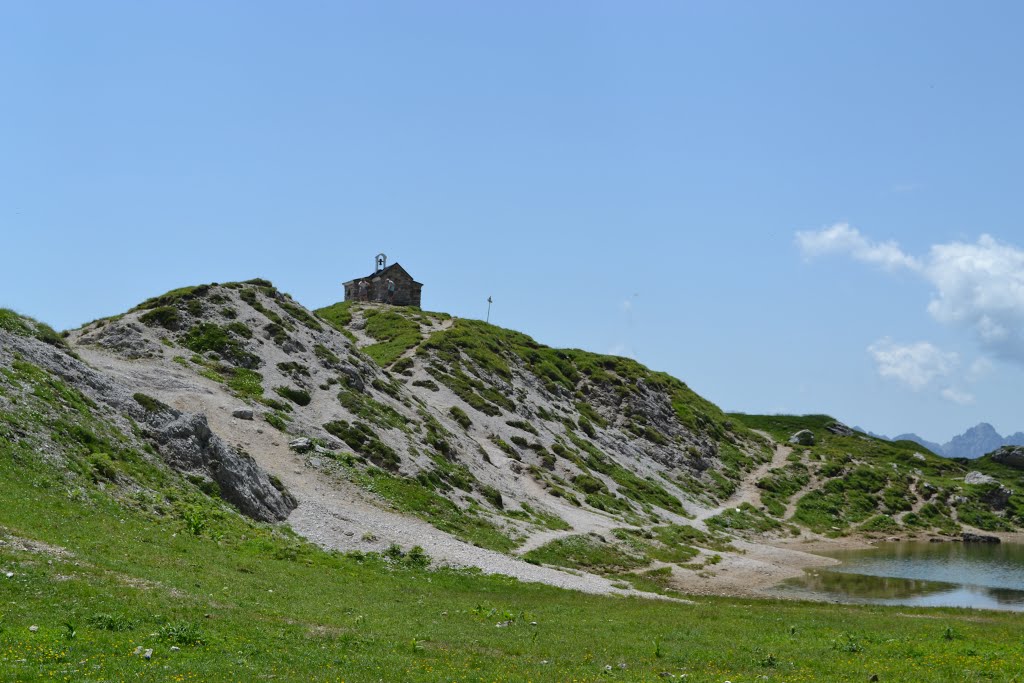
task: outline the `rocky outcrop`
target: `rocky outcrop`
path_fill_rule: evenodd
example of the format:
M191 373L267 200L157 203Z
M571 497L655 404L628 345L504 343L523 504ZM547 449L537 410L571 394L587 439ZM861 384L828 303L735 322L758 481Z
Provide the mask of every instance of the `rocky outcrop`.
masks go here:
M999 484L997 484L980 496L980 501L996 510L1002 510L1006 508L1013 493L1013 490Z
M160 454L169 465L178 471L205 476L218 484L222 496L250 517L267 522L284 520L296 505L294 498L280 487L274 485L269 477L252 459L229 448L211 431L204 415L172 411L153 415L149 433L158 445ZM159 423L153 426L153 419Z
M990 455L993 462L999 463L1015 469L1024 470L1024 446L1004 446Z
M846 425L836 421L825 426L826 430L834 434L841 436L855 436L855 431Z
M144 335L142 327L135 323L120 325L105 325L84 341L109 349L128 359L138 359L156 356L160 354L160 347Z
M175 470L216 482L224 499L234 504L245 514L262 521L277 521L285 519L297 503L282 487L275 486L267 474L248 457L229 448L210 430L204 415L180 412L144 394L132 393L107 376L60 349L31 338L14 335L0 330L0 366L12 359L12 353L54 375L79 391L97 404L97 411L101 411L127 434L133 432L133 424L143 426L143 433L156 444L163 460Z
M997 544L1001 542L999 537L996 536L977 534L969 532L964 532L961 537L961 540L965 543L988 543Z

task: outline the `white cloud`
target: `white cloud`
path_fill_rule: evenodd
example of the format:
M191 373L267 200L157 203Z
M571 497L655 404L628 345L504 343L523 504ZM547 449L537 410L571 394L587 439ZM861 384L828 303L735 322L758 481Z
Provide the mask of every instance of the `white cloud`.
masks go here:
M898 381L916 391L929 386L934 380L949 375L959 364L958 354L951 352L945 352L928 342L918 342L910 344L898 344L887 337L872 344L867 349L875 361L880 376Z
M968 392L962 391L952 387L948 387L943 389L940 393L943 398L961 405L965 405L973 403L975 399L974 395Z
M989 374L994 368L992 361L986 357L982 356L973 361L967 373L967 379L971 382L977 382Z
M824 254L846 252L858 260L891 269L904 267L916 270L920 268L920 263L912 257L904 253L896 242L892 241L878 243L868 240L856 229L845 223L838 223L830 227L817 231L802 231L796 233L796 241L805 257L809 259Z
M903 252L895 242L873 242L843 222L818 231L796 232L796 241L806 259L832 253L846 253L855 259L889 269L905 268L918 274L935 288L927 309L934 319L944 324L968 329L976 335L982 348L996 357L1024 362L1024 250L998 241L989 235L982 235L976 243L955 242L933 245L925 259L917 259Z
M932 246L924 273L936 289L928 308L929 313L940 322L969 327L976 333L983 347L1000 357L1024 361L1024 250L997 241L989 235L982 235L975 244L957 242Z

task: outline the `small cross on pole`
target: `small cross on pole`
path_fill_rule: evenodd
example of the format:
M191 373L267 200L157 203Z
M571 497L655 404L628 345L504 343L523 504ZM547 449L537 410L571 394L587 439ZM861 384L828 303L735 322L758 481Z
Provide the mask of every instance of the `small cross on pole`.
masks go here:
M491 307L492 302L492 298L490 295L487 300L488 304L487 315L486 320L485 322L489 323L489 315Z

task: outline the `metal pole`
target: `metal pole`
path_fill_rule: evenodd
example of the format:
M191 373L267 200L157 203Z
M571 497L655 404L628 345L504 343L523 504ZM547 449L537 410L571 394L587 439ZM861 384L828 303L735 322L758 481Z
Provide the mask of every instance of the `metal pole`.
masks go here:
M492 302L492 298L493 297L489 296L487 301L488 305L486 321L489 325L489 315L491 307Z

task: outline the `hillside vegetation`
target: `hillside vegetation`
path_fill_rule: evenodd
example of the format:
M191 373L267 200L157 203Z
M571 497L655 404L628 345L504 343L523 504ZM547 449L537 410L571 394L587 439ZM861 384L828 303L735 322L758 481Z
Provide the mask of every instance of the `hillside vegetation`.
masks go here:
M940 457L911 441L890 442L849 430L828 415L782 416L733 415L753 428L763 430L782 442L804 429L812 435L809 445L795 444L784 466L771 469L756 481L762 506L770 514L817 532L836 535L853 531L888 534L933 531L955 534L964 526L989 531L1010 531L1024 526L1024 471L985 458L973 461ZM964 481L973 471L978 484Z

